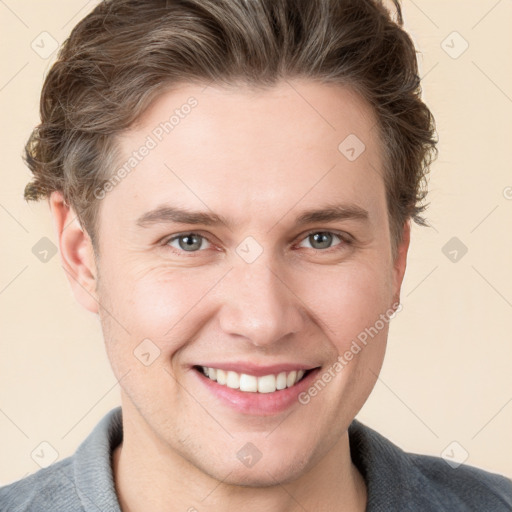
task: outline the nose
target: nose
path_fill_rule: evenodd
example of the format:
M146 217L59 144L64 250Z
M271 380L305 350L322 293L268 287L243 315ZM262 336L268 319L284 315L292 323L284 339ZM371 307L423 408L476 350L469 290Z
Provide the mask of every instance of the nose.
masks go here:
M253 263L238 262L222 283L222 293L223 303L219 312L220 328L227 334L241 336L254 345L261 347L269 346L281 340L287 336L301 331L304 323L304 316L302 304L300 298L295 295L287 282L285 274L274 265L270 268L268 259L261 257Z

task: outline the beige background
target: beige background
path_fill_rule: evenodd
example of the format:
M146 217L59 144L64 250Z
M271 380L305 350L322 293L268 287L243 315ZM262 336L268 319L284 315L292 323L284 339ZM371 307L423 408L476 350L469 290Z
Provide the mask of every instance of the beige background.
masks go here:
M391 325L388 353L382 373L372 395L358 417L408 451L459 458L467 452L467 463L512 477L512 265L512 170L510 153L512 126L512 41L510 36L512 1L476 0L465 2L441 0L404 0L405 21L419 48L425 96L437 120L440 139L440 157L432 169L429 218L433 228L415 228L402 295L403 310ZM72 453L105 413L119 403L119 388L106 359L98 319L75 304L57 254L42 263L31 250L43 236L57 243L46 203L26 205L21 194L30 174L20 159L24 142L38 119L38 99L43 76L54 57L36 54L51 50L52 38L62 43L74 24L90 10L97 1L67 0L27 1L6 0L0 3L2 67L0 81L0 101L2 109L2 184L0 196L0 221L3 233L0 284L2 327L0 367L0 484L6 484L39 469L34 453L41 453L40 442L48 442L62 458ZM453 263L441 249L455 236L469 249ZM46 459L52 455L51 449L43 444ZM467 40L469 47L460 56Z

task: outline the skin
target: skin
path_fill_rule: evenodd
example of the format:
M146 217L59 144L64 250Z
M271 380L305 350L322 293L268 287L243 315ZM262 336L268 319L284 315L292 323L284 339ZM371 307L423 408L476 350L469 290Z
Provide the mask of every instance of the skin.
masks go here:
M192 365L207 361L248 361L263 365L293 361L328 369L362 331L398 302L409 243L409 221L404 226L404 236L393 259L382 167L382 152L372 109L361 97L346 87L294 80L263 91L185 85L161 95L118 143L124 159L140 146L155 127L192 95L199 103L100 203L99 260L95 258L89 237L57 191L49 198L59 238L61 258L77 300L100 318L108 356L121 388L124 440L112 457L116 488L123 511L162 510L267 510L275 512L302 510L365 511L367 493L364 480L351 461L347 429L374 387L384 357L388 325L313 399L305 406L297 402L282 413L264 415L242 414L215 397L200 380ZM142 228L136 225L138 217L164 203L227 217L233 224L212 226L164 222ZM297 225L294 219L305 210L322 208L333 203L355 204L368 211L368 220L346 219ZM348 134L356 134L367 147L352 163L337 148ZM132 354L143 339L151 339L161 354L147 367ZM165 246L165 238L193 232L205 237L198 251L181 250L178 239ZM237 246L250 235L264 251L250 264L236 253ZM249 469L237 459L236 453L249 441L263 454L261 460ZM311 231L350 235L352 244L333 236L330 250L322 247L308 236Z

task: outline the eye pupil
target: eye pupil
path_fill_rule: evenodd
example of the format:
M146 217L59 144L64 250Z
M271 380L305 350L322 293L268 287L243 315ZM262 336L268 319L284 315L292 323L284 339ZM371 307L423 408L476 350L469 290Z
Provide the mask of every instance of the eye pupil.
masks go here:
M314 243L319 243L321 247L314 247L317 248L329 248L332 242L332 234L325 232L318 232L320 233L315 233L312 235L310 235L310 241L312 246L314 246Z
M192 234L188 234L179 237L179 242L180 248L186 251L191 251L199 249L201 246L202 237L199 235Z

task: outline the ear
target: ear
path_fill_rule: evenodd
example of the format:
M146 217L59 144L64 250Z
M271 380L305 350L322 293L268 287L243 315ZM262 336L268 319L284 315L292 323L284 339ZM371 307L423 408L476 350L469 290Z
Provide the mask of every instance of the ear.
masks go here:
M402 239L397 248L396 256L394 262L394 267L393 271L394 279L393 287L394 293L394 303L400 303L400 292L406 268L408 251L410 243L410 237L411 223L409 218L404 224L402 234Z
M97 273L92 244L88 233L82 229L75 212L65 201L61 192L55 190L49 198L50 207L58 239L62 266L64 269L74 295L78 302L88 310L94 313L98 313L97 282Z

